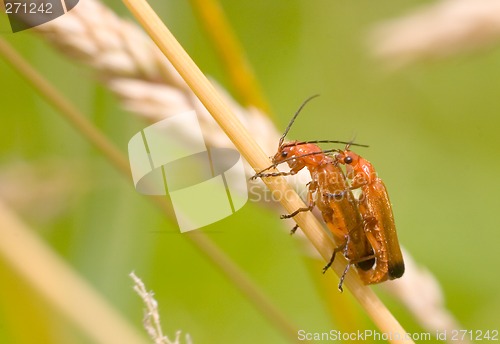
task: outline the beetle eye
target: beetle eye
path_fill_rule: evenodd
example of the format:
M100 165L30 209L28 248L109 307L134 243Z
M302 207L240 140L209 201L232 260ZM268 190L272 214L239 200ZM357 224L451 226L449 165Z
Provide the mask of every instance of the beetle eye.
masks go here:
M349 164L351 164L353 161L352 157L348 156L347 155L344 159L344 163Z
M283 151L281 154L282 159L283 158L286 158L288 156L288 152L287 151Z

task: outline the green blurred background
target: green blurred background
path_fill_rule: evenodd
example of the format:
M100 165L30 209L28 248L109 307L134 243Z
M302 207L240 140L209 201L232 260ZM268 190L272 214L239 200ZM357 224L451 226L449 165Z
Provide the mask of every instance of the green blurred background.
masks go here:
M389 189L401 243L419 263L431 271L441 283L449 309L465 329L497 329L500 322L499 232L496 197L500 192L500 100L500 49L492 48L436 62L420 64L390 73L369 55L366 46L366 36L375 23L401 14L424 1L257 1L248 2L223 0L222 5L240 39L275 114L276 127L282 130L303 99L318 92L322 96L307 107L290 133L290 139L349 139L356 135L357 141L371 145L359 152L373 163ZM133 291L129 274L133 269L155 293L160 309L165 333L171 336L179 329L192 335L194 343L283 343L288 342L168 220L118 172L0 59L1 94L0 169L4 172L28 166L46 182L68 181L52 200L41 193L31 208L20 211L24 220L141 331L142 303ZM259 284L296 326L307 331L328 331L336 328L316 279L320 277L296 240L287 233L276 212L250 203L231 217L201 229ZM63 57L30 31L4 36L44 75L57 85L125 154L128 140L147 124L123 110L112 94L97 82L92 71ZM92 342L54 310L1 261L0 343L88 343ZM230 88L222 66L187 1L166 3L157 0L151 3L204 72ZM404 307L378 286L374 287L408 332L423 331ZM340 297L357 319L360 329L376 329L347 291ZM63 204L55 205L51 217L37 215L62 196ZM108 3L121 14L131 17L121 3ZM28 195L32 189L19 189Z

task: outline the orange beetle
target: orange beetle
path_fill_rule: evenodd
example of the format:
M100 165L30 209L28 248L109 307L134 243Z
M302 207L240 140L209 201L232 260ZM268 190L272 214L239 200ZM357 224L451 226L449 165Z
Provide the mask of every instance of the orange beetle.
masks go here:
M332 157L325 154L334 150L324 151L314 143L346 143L339 141L298 141L284 142L285 137L298 114L312 97L305 101L294 116L280 140L278 150L272 159L273 164L251 178L294 175L304 168L309 170L311 178L308 188L308 207L299 209L288 215L282 215L281 218L290 218L304 211L311 211L315 205L320 210L323 219L332 234L337 247L334 251L329 262L324 268L324 272L331 266L337 252L343 251L348 263L339 283L339 288L342 292L342 283L349 267L354 264L358 267L358 271L370 271L375 262L371 245L363 231L364 225L363 219L358 209L357 201L352 194L342 170ZM289 165L291 172L263 173L263 172L285 162ZM292 233L297 229L298 225L292 229Z
M339 151L335 156L335 162L346 166L347 177L351 180L350 190L359 188L361 192L358 202L359 211L363 219L364 232L373 249L376 264L370 269L358 271L360 277L364 283L369 284L379 283L389 279L395 279L401 277L404 272L404 263L397 236L392 209L388 194L384 183L378 176L372 164L368 161L357 154L349 150L349 143L343 151Z

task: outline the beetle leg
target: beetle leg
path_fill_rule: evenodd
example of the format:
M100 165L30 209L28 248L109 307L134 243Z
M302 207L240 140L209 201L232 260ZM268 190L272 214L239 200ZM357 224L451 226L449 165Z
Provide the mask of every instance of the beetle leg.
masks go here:
M345 269L344 270L340 278L339 285L338 283L338 288L341 293L343 292L343 290L342 286L346 275L349 269L352 264L351 262L348 262Z
M336 254L341 251L345 251L347 248L347 244L349 239L347 239L345 243L335 248L329 261L325 266L323 269L323 274L330 268L334 261Z
M303 208L300 208L289 214L285 214L280 216L280 219L286 219L291 218L297 215L298 213L303 212L309 211L313 209L314 205L314 203L313 203L308 206Z
M313 194L317 187L316 183L312 182L309 183L308 198L308 206L303 208L300 208L296 210L290 214L285 214L280 216L280 219L284 219L291 218L295 216L299 213L302 212L311 211L314 207L315 203L313 198Z
M348 245L350 240L350 236L346 234L345 238L345 242L334 249L332 256L330 260L327 264L323 269L323 273L324 273L330 268L334 261L336 253L342 251L343 251L344 255L349 262L351 260L347 257L347 253Z
M277 172L273 173L257 173L249 179L252 180L254 180L258 178L274 177L281 176L287 176L297 174L294 172Z
M299 227L299 225L297 224L291 229L290 234L291 235L295 234L296 231Z

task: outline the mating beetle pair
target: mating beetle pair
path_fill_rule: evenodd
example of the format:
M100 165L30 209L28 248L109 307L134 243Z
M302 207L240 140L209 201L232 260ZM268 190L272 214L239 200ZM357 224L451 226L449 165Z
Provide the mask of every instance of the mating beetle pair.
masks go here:
M404 272L404 263L397 236L391 204L383 181L379 178L372 164L368 161L350 150L350 146L364 146L348 142L324 140L318 141L296 141L284 142L286 135L305 104L317 96L313 96L305 101L294 115L279 142L278 150L273 159L273 164L251 178L259 178L293 175L306 167L309 171L312 179L308 186L307 207L298 209L294 212L280 218L290 218L304 211L310 211L315 206L320 210L324 221L331 232L337 246L323 272L326 272L333 262L337 252L343 252L348 263L340 279L339 288L342 292L343 279L351 265L355 265L359 276L365 284L373 284L401 277ZM317 143L342 143L347 144L343 150L336 149L322 150ZM290 172L265 173L265 171L285 162L290 166ZM352 192L356 188L362 192L356 200ZM347 177L339 165L345 165ZM292 233L299 227L294 226Z

